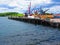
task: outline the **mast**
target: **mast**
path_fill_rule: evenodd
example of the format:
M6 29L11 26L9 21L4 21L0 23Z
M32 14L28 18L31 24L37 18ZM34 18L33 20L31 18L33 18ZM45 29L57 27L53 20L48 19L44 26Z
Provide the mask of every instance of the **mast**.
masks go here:
M30 13L31 9L30 11L31 7L31 1L28 8L28 12L30 15L31 11Z

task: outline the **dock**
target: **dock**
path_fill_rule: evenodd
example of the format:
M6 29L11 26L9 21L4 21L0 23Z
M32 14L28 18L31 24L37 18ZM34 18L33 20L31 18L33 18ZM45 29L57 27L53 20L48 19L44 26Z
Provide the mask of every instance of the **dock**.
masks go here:
M48 20L44 20L36 18L32 18L22 17L8 17L8 19L16 20L26 22L36 24L41 25L48 26L56 28L60 28L60 23L51 22Z

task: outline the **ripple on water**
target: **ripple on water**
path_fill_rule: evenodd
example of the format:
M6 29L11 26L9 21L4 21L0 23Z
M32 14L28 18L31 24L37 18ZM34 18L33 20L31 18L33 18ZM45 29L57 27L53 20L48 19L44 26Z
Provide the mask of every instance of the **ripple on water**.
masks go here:
M60 45L60 30L59 32L60 29L56 29L55 27L55 29L53 28L40 25L36 25L22 22L18 21L10 20L5 17L1 17L0 20L0 30L1 28L0 33L0 45ZM2 29L2 27L3 27L3 28Z

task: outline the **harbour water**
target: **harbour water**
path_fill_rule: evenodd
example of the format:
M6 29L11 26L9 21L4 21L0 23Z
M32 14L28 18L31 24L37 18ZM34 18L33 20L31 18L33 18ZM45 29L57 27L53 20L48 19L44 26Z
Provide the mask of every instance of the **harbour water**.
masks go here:
M13 20L8 19L8 17L0 17L0 45L60 45L60 29L50 27L39 25L32 24L19 21Z

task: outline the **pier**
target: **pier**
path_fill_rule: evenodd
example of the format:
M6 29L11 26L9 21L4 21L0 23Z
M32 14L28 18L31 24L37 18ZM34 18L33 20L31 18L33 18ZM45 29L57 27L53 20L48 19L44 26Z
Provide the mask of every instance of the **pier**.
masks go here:
M23 17L8 17L8 19L16 20L25 22L30 23L41 25L48 26L56 28L60 28L60 23L51 22L48 20L44 20L35 18L31 18Z

